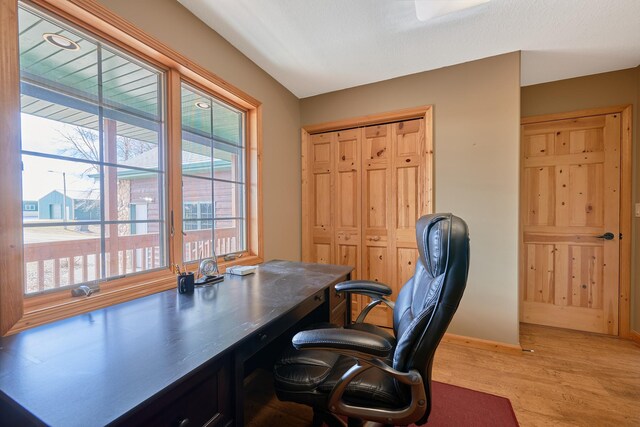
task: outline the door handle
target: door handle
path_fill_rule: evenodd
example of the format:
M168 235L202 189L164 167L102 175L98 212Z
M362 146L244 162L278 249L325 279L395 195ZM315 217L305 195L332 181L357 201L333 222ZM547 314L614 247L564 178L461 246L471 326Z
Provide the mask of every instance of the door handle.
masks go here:
M600 238L606 240L613 240L614 238L614 234L610 232L607 232L601 235L595 236L596 238Z

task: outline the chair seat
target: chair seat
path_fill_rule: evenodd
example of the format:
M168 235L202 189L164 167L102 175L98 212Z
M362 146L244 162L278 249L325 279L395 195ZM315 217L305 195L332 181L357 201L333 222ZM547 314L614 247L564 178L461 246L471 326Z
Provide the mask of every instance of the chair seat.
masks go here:
M346 326L347 329L352 329L370 333L374 334L385 339L390 343L391 347L395 348L396 344L396 338L389 332L385 329L369 323L354 323Z
M340 356L333 352L318 350L296 350L290 346L284 353L274 368L275 389L279 399L293 401L316 407L325 405L330 392L346 371L355 364L355 359L345 356ZM400 389L396 381L385 373L374 367L353 378L343 396L345 402L354 405L376 406L391 409L404 407L407 403L404 398L407 394L405 390Z

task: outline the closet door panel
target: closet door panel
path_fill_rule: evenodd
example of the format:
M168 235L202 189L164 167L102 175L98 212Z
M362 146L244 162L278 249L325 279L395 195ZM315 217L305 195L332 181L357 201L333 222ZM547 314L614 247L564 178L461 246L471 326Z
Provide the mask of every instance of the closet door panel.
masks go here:
M391 128L393 152L392 157L392 192L395 196L393 201L392 224L389 234L394 252L394 258L390 261L394 268L394 275L391 281L394 300L403 285L413 273L418 255L415 231L416 221L423 213L425 187L423 158L425 154L424 125L424 120L411 120L392 124Z
M393 287L394 268L392 264L393 248L390 244L390 236L394 199L392 191L392 151L391 124L364 127L363 134L363 240L363 269L364 279L381 282ZM392 311L386 306L380 305L367 316L366 321L387 327L392 327ZM363 304L369 303L370 299L363 296Z
M309 197L310 201L311 215L311 262L324 263L334 263L334 258L333 236L334 232L334 200L333 196L334 178L333 173L335 162L333 156L335 135L331 133L311 135L310 157L312 161L311 166L310 188L312 193Z
M361 275L361 207L362 203L361 188L361 133L359 129L335 131L335 162L336 166L334 171L335 193L332 197L336 200L335 223L335 230L336 264L353 266L352 279L359 279ZM361 308L361 301L360 296L352 295L352 314L357 315Z

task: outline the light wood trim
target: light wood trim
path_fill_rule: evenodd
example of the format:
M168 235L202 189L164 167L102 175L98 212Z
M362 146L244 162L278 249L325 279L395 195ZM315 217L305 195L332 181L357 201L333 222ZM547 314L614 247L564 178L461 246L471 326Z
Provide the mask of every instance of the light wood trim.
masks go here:
M25 305L26 313L7 334L13 334L32 327L75 315L87 312L158 292L170 289L176 286L175 276L167 269L153 275L154 279L140 283L140 279L135 277L128 278L125 283L121 282L109 290L103 286L101 291L88 297L72 297L68 294L62 299L59 294L45 295L39 298L30 298L26 300ZM46 304L47 297L58 298L56 305Z
M424 122L425 130L425 144L422 162L424 172L425 184L425 193L423 196L424 205L422 211L423 215L426 214L436 212L435 207L435 175L433 171L435 170L435 163L433 139L433 108L428 108L424 114L425 124Z
M181 172L182 166L182 131L181 126L170 126L168 134L167 149L168 158L167 160L168 176L167 198L168 202L166 210L167 226L167 233L169 245L169 265L182 264L184 250L182 228L183 213L182 204L182 176ZM181 123L181 78L179 72L170 69L167 75L167 123Z
M2 186L5 215L0 216L0 266L3 270L3 281L0 285L0 335L12 334L30 327L104 307L172 288L176 284L169 268L121 279L101 283L101 291L88 298L73 298L64 292L47 294L25 299L23 295L23 276L21 184L20 162L16 162L20 149L20 98L17 0L0 0L0 32L3 42L0 66L0 121L6 141L0 151L0 181L11 185ZM263 261L261 158L262 140L262 114L260 102L167 46L154 39L128 22L92 0L24 0L28 4L42 8L159 67L167 73L167 100L174 93L174 102L168 105L167 122L172 124L167 140L168 146L167 232L169 245L169 263L182 263L181 209L174 210L175 236L170 235L170 208L181 207L181 129L179 125L180 111L180 80L185 79L247 113L247 161L251 196L247 205L248 215L249 251L239 259L218 263L223 273L228 266L257 264Z
M302 216L301 220L302 234L302 249L301 253L303 262L312 260L312 235L311 214L310 210L311 203L310 199L311 191L311 181L309 178L309 171L312 170L312 159L310 159L310 151L309 147L311 142L309 133L303 129L301 131L301 208Z
M632 168L633 164L632 149L632 105L618 105L614 106L551 114L531 116L521 118L521 146L524 135L524 125L541 122L556 120L564 120L599 115L621 113L621 143L620 220L619 225L623 238L620 242L619 277L618 335L622 337L630 337L631 332L630 325L631 259L632 192ZM523 254L523 228L522 195L521 193L520 210L520 230L519 234L520 246L520 258ZM522 292L523 274L522 267L519 268L519 292L519 312L522 321ZM522 166L524 162L524 150L521 148L521 158L520 189L523 182Z
M620 278L619 301L619 336L628 337L631 332L630 304L631 298L632 238L632 186L633 151L632 128L632 105L627 105L621 112L621 158L620 231L623 237L620 241Z
M432 106L421 106L389 112L367 115L354 118L345 119L317 124L303 126L303 130L310 134L320 133L329 131L360 127L371 125L405 120L414 118L427 117L431 118L431 114Z
M548 121L572 119L577 118L618 113L623 111L626 109L632 107L629 105L618 105L606 107L595 108L569 112L564 112L551 114L547 114L523 117L521 119L521 123L522 125Z
M0 196L3 206L3 210L0 216L0 270L2 274L0 282L0 335L4 335L23 315L22 301L23 297L23 241L22 232L21 170L20 153L20 81L19 72L17 4L15 0L0 0L0 38L3 44L0 56L0 123L2 148L0 152L0 180L3 184L0 188Z
M640 333L637 332L632 330L632 331L629 332L628 338L630 339L635 343L640 346Z
M259 106L254 109L247 111L247 117L249 129L247 133L248 137L248 150L247 155L248 159L249 179L249 191L252 195L249 199L248 208L248 233L249 239L248 246L250 255L256 257L262 260L264 256L262 197L262 145L263 141L262 134L262 106Z
M102 283L100 292L94 294L89 297L72 297L68 294L54 293L26 299L25 304L25 313L5 335L10 335L29 328L72 316L85 313L174 288L176 284L175 276L168 269L146 274L142 282L139 274L112 284L108 282ZM227 268L233 265L253 265L263 262L263 259L255 256L247 256L240 259L226 262L220 262L219 267L222 274Z
M510 344L494 341L446 333L441 341L450 344L462 345L474 348L494 351L502 353L514 354L521 355L523 351L522 347L520 345Z

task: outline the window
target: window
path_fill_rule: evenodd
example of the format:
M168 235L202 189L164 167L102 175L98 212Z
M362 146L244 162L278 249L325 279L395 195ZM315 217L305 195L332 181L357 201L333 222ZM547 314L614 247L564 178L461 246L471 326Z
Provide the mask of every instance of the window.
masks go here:
M183 205L183 231L204 230L212 228L212 221L206 221L202 219L213 218L212 213L212 204L209 202L185 202Z
M34 9L21 7L19 11L23 189L23 200L36 200L44 207L33 220L23 222L25 278L25 294L30 295L45 291L161 268L167 265L164 217L165 170L164 163L164 74L153 66L97 39L80 30L53 19ZM147 202L144 217L134 203ZM138 236L140 229L146 229L146 234Z
M245 233L246 225L245 199L246 189L244 169L244 160L246 156L244 137L245 116L243 112L190 85L182 83L181 94L182 134L182 189L184 209L183 222L183 260L187 262L217 255L224 255L244 251L246 247Z
M3 31L19 33L19 40L9 38L0 45L3 61L0 83L0 118L4 124L0 164L0 188L4 194L2 226L11 232L0 234L0 256L6 260L0 312L0 333L15 332L39 324L175 287L174 264L186 264L193 271L201 257L212 256L216 248L221 267L241 262L261 262L260 220L260 102L126 23L99 3L67 2L41 0L27 3L5 2L7 20L3 21ZM101 289L89 297L73 298L68 290L84 283Z

